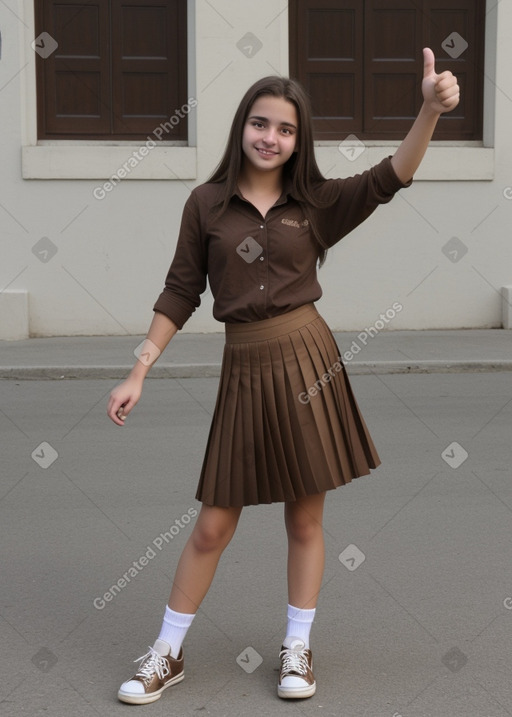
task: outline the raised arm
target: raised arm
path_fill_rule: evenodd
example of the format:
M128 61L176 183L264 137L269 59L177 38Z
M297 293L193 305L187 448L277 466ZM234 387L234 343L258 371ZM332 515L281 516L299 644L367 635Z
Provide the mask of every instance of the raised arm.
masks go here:
M411 129L398 148L391 160L394 169L397 175L404 183L413 177L423 158L435 128L440 115L453 110L459 102L459 88L456 77L448 70L438 75L435 71L435 59L433 51L428 48L423 48L424 64L424 75L422 83L422 92L424 101L419 113Z

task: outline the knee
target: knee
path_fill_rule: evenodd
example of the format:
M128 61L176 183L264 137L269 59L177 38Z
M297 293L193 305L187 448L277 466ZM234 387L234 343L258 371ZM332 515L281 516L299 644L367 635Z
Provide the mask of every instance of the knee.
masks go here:
M287 516L286 527L288 538L296 542L305 544L319 539L323 534L323 530L321 522L314 518L305 511L303 510L293 512Z
M236 527L236 522L235 524L218 521L211 520L197 523L196 524L192 536L194 546L197 551L203 553L214 552L224 549L230 541Z

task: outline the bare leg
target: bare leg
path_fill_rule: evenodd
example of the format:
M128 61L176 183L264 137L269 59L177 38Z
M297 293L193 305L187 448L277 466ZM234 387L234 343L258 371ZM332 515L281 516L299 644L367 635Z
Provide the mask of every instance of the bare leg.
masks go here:
M324 568L325 557L322 519L325 496L325 492L285 504L285 522L288 538L288 598L289 604L300 609L315 609L320 590Z
M203 505L192 532L181 555L177 568L168 604L171 609L177 612L192 614L196 612L211 584L222 552L229 543L235 531L242 508L223 508Z

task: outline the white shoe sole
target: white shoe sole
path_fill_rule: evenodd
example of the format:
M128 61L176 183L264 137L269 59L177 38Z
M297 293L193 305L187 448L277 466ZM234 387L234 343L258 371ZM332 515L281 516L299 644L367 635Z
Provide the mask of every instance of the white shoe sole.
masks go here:
M124 692L120 689L117 696L120 701L130 704L148 704L157 701L168 687L178 683L184 679L184 672L183 672L173 678L168 682L158 691L148 694L135 694L127 692Z
M314 695L316 691L316 681L312 684L305 687L289 688L283 687L280 685L278 685L278 697L285 699L297 699L310 697Z

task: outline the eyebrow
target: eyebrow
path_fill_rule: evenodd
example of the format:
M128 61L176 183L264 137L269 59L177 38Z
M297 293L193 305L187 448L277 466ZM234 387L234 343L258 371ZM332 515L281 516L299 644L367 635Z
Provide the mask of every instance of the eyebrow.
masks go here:
M253 115L248 118L249 119L255 119L267 122L269 121L268 118L260 116ZM296 125L293 125L295 124L284 121L283 121L279 123L282 126L286 126L291 127L295 129L297 129Z

